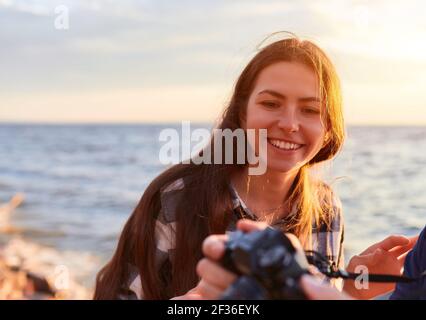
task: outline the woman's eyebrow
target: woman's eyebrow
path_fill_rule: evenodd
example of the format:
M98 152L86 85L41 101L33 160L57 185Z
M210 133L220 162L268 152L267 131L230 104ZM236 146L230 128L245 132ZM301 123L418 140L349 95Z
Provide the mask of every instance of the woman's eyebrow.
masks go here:
M297 99L301 102L321 102L319 98L315 97L305 97L303 98L302 98Z
M260 92L259 91L258 95L265 94L269 94L276 97L284 100L288 98L286 96L281 94L281 93L271 90L264 90Z
M259 91L258 95L265 94L269 94L283 100L286 100L287 98L288 97L278 92L271 90L264 90L260 92ZM301 102L321 102L319 98L317 97L304 97L297 99Z

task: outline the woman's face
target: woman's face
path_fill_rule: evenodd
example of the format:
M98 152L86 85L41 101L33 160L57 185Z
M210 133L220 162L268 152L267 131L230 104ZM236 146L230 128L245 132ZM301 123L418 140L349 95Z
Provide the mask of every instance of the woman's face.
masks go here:
M248 102L246 117L245 129L267 129L267 152L268 170L283 172L289 172L297 170L312 159L323 146L326 131L321 118L321 113L324 112L322 104L319 100L319 86L316 74L309 68L301 63L293 62L278 62L267 67L260 72Z

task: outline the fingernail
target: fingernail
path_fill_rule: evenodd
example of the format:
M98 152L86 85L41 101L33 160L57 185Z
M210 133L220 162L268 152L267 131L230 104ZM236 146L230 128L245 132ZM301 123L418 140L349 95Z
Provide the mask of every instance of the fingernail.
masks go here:
M223 244L216 240L212 239L208 239L206 243L206 246L211 253L216 254L220 253L221 252L223 248Z
M214 252L216 254L220 254L223 250L223 244L217 241L216 241L211 244L211 248Z

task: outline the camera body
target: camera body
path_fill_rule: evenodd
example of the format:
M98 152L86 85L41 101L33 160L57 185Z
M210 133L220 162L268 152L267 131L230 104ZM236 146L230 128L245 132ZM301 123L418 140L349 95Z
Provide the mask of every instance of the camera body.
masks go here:
M228 300L238 300L293 299L307 299L299 285L300 277L304 274L309 273L308 269L309 265L304 254L296 250L288 237L280 231L272 228L268 228L264 230L245 233L238 231L229 233L229 239L226 243L226 248L224 256L221 262L222 266L240 276L224 293L221 299Z

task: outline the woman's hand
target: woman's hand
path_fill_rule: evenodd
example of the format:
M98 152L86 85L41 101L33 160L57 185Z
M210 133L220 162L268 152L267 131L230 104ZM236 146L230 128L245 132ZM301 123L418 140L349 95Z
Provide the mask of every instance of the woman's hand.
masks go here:
M206 257L201 260L200 261L197 266L197 272L201 279L201 280L197 287L197 293L204 299L219 299L227 288L237 279L237 276L220 266L217 262L223 255L225 250L225 243L227 240L227 235L214 235L207 237L203 243L202 250ZM236 228L244 232L250 232L258 230L262 230L268 227L267 223L260 222L256 222L249 220L239 220ZM299 250L303 249L297 237L291 234L287 234L294 247Z
M198 291L198 284L197 286L190 290L186 293L183 295L172 298L169 300L201 300L202 298L202 297Z
M313 300L352 300L353 298L345 293L338 290L333 286L322 283L319 279L313 276L309 275L304 275L301 279L301 286L308 299Z
M216 262L216 261L220 260L224 253L225 249L225 243L227 240L227 235L212 235L205 239L202 246L203 253L205 254L206 258L201 259L197 265L196 272L202 278L198 285L199 292L202 298L212 300L220 298L225 290L237 279L237 275L225 269Z
M401 275L406 255L413 247L417 240L418 236L410 238L403 236L392 235L380 242L376 243L365 250L360 254L352 257L347 267L347 272L357 272L356 267L360 266L367 269L369 274L380 274ZM358 288L355 287L355 281L351 280L345 280L344 290L351 295L360 299L369 299L388 292L394 290L395 286L395 283L367 283L367 287L363 288L364 284Z
M211 235L205 239L202 246L202 250L206 258L201 259L197 265L196 270L201 279L197 286L187 292L186 294L172 298L171 300L188 300L211 299L219 299L225 290L236 280L237 276L222 267L216 262L223 256L225 249L225 243L228 239L227 235ZM248 220L239 220L237 223L237 228L242 231L247 232L258 230L262 230L267 227L267 223L255 222Z
M197 287L197 291L203 299L219 299L227 288L237 279L237 275L225 269L216 262L221 259L225 250L225 243L228 239L227 235L211 235L205 239L202 246L202 250L206 258L201 259L197 265L197 273L201 278L201 280ZM239 220L237 223L237 229L246 232L265 229L268 225L265 223L255 222L248 220Z

